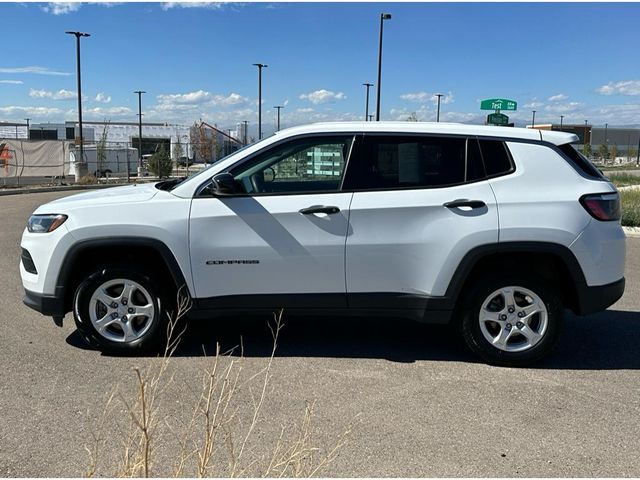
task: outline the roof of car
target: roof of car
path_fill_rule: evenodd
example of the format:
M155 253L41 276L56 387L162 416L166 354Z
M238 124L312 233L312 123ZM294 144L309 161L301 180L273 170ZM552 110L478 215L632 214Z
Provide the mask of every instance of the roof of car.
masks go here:
M572 133L524 128L518 128L439 122L392 122L388 121L372 122L333 122L317 123L293 127L279 131L276 135L291 135L311 133L352 132L357 131L361 132L416 133L426 133L464 135L471 135L540 141L544 141L559 145L577 141L578 137Z

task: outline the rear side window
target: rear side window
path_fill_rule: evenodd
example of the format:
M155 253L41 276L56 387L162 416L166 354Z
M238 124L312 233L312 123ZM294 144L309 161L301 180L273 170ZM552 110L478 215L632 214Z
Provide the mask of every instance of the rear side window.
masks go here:
M358 143L355 157L348 167L343 189L350 190L408 188L434 187L458 184L483 178L484 174L480 165L475 160L471 165L467 165L467 142L475 142L475 139L420 136L364 136Z
M479 142L487 177L492 177L505 174L514 170L512 159L504 141L480 139Z
M580 172L591 178L598 179L602 179L603 177L598 169L585 157L570 144L559 145L558 147L567 158L571 161L570 163Z

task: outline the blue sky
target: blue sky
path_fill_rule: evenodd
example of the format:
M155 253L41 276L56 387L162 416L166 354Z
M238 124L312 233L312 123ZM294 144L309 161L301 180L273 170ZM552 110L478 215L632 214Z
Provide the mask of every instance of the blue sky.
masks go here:
M394 17L385 23L382 101L382 120L403 120L414 111L420 120L435 120L434 93L444 93L441 120L481 123L487 112L479 111L479 99L501 97L518 101L518 110L509 116L519 124L529 123L534 108L537 122L566 122L618 125L640 124L640 27L640 4L588 3L286 3L201 4L146 3L126 4L0 3L5 45L0 61L0 120L64 121L76 119L75 40L63 31L80 30L93 34L82 42L83 108L85 120L136 121L137 97L132 92L139 89L149 92L143 97L144 120L188 124L200 118L227 128L242 120L257 121L257 62L268 64L263 77L263 120L265 132L275 128L275 105L286 105L281 117L284 126L323 120L360 119L364 117L365 82L376 83L379 13L388 11ZM371 91L370 109L375 106L375 88Z

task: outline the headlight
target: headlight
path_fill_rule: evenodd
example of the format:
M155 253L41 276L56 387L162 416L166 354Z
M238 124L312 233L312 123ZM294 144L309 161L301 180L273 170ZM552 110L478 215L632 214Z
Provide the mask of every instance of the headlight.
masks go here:
M66 215L58 214L47 214L43 215L32 215L29 219L27 225L28 231L32 233L48 233L53 231L65 222L68 217Z

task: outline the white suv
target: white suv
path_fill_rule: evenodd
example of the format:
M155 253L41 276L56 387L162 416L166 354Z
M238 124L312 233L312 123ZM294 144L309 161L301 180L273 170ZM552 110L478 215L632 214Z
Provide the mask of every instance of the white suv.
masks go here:
M358 122L317 124L285 130L240 150L190 178L83 193L45 204L34 212L23 235L21 271L26 304L61 323L63 315L72 310L78 329L90 344L111 353L155 349L165 340L166 312L171 309L177 288L184 285L193 300L192 316L279 310L301 313L404 317L426 322L458 324L469 347L491 364L524 365L548 353L558 338L564 307L582 315L606 309L624 294L625 237L620 225L620 198L614 186L570 145L578 137L561 132L437 123Z

